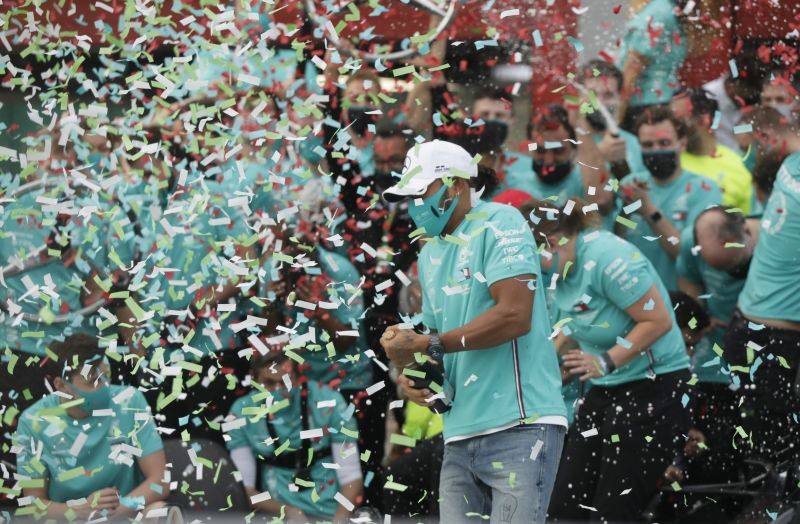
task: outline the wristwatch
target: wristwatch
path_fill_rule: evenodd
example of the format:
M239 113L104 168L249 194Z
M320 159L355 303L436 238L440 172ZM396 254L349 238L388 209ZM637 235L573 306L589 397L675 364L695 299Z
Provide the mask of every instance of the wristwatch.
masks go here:
M654 224L661 220L662 219L662 215L660 211L656 209L656 211L649 215L649 221Z
M444 347L441 342L440 338L438 334L432 334L430 337L427 352L431 358L439 363L443 363L444 353Z

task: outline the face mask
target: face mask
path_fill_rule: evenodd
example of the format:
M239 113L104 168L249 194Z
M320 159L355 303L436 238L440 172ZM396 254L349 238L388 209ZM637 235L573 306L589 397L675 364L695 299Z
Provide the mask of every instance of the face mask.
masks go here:
M642 152L642 159L645 166L655 179L662 180L667 179L675 173L679 165L678 156L676 150L665 150L661 151L654 151Z
M753 257L748 257L745 261L727 271L728 275L738 280L743 280L747 278L749 268Z
M373 177L373 183L375 190L381 193L393 185L394 185L395 181L399 181L399 179L392 176L392 172L387 172L375 170Z
M94 391L88 392L79 389L70 381L70 385L73 392L77 397L83 399L83 403L78 406L83 411L90 415L96 410L108 409L111 404L111 395L109 386L106 384Z
M544 183L550 185L555 185L563 181L573 170L573 166L571 161L558 162L553 164L545 164L539 160L533 159L533 169L538 178Z
M599 133L604 132L607 128L607 123L600 111L596 110L594 112L586 114L586 118L589 124L595 132Z
M368 129L368 124L373 123L373 115L367 115L368 112L374 111L374 108L369 106L352 106L347 109L348 114L348 118L351 124L349 130L360 136L364 136Z
M440 208L440 203L448 187L444 185L433 195L424 199L420 205L413 203L409 208L409 213L417 228L424 228L427 235L431 237L440 236L453 214L458 203L460 196L453 198L449 206L445 209Z
M476 135L474 141L479 151L493 151L497 152L505 141L508 136L509 128L506 122L498 120L485 120L480 133Z
M298 155L310 164L318 164L324 157L324 150L323 146L324 142L322 137L314 136L310 136L298 143Z

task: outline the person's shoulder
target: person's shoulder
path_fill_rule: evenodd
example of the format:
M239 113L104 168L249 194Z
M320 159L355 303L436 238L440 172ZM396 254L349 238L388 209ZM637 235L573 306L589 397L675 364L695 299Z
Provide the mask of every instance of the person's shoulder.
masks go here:
M583 264L587 263L596 265L600 271L608 272L620 266L620 261L634 262L643 257L637 248L632 244L626 240L608 231L599 229L594 230L582 233L582 246L583 256L587 259Z
M652 181L652 175L648 171L644 170L634 172L630 173L622 178L620 181L620 185L630 184L635 182L646 181Z
M230 412L235 413L241 415L244 408L252 406L256 404L253 399L256 394L261 393L257 389L253 389L242 396L235 400L231 405Z
M781 167L781 171L785 169L789 176L796 179L800 178L800 151L793 153L786 157Z
M20 416L20 424L25 423L30 424L34 419L38 418L43 410L57 407L59 403L59 400L57 396L53 394L49 394L44 396L33 404L23 410Z

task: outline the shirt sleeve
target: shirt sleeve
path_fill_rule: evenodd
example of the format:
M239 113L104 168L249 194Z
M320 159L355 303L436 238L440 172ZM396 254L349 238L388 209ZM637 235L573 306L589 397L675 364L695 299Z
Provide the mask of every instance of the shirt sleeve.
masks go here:
M720 205L722 201L722 195L719 187L714 181L699 177L692 182L692 189L693 201L688 213L686 224L694 224L696 218L702 211L712 206Z
M603 251L598 258L599 262L596 275L600 280L599 286L607 300L620 309L625 310L642 298L655 283L652 272L648 270L648 262L645 256L625 241L620 240L618 244L604 247Z
M422 322L424 326L433 329L437 329L436 324L436 320L433 312L433 308L431 302L429 292L425 283L425 277L423 271L423 263L418 263L418 276L422 293ZM423 254L421 251L420 256L421 261Z
M244 423L246 424L238 425L226 433L230 437L225 446L230 450L251 446L246 436L247 434L248 421ZM243 397L234 402L229 413L229 418L239 419L243 418L242 411L246 397Z
M42 462L37 459L33 450L38 449L38 440L34 433L31 420L23 413L19 420L17 430L12 439L15 447L19 448L16 456L17 470L20 475L31 478L47 478L47 470Z
M483 248L484 256L483 270L487 285L491 286L498 281L527 274L537 274L539 270L539 261L536 255L536 248L532 233L526 221L517 210L509 206L505 206L499 210L487 221L487 228L483 234L485 244Z
M130 408L136 421L136 437L142 450L142 456L147 456L164 448L162 440L157 430L156 425L149 406L146 401L142 393L135 389L131 399ZM146 419L142 414L146 414Z
M678 275L683 278L697 284L702 284L702 280L697 263L697 255L693 254L692 250L694 246L694 241L693 228L690 226L684 229L681 235L680 252L676 262L676 267Z

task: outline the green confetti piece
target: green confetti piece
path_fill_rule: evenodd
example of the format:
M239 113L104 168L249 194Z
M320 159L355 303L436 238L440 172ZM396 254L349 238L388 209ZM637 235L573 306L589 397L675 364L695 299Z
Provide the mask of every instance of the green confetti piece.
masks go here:
M635 230L637 227L637 223L633 221L622 216L618 215L615 220L615 221L632 230Z
M390 443L408 447L415 447L416 443L416 439L414 439L405 435L399 434L392 434L390 438Z
M414 73L415 71L415 65L409 65L402 67L393 69L392 73L394 77L396 77Z
M84 468L79 466L62 472L57 477L60 482L64 482L83 476L85 472Z
M671 484L671 488L676 492L681 491L682 489L680 485L677 481L676 481Z
M426 374L424 371L411 369L409 368L404 368L402 373L407 376L423 379L425 378Z
M495 469L503 469L503 467L504 467L502 462L492 462L492 468Z
M618 443L620 442L620 438L618 434L615 434L611 436L611 442L614 443Z

